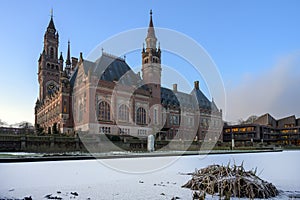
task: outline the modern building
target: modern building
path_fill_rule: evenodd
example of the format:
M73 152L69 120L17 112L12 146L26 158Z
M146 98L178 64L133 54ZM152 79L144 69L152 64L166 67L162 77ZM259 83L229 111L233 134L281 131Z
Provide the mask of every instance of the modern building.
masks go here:
M294 115L290 116L280 119L276 119L268 113L257 118L254 122L250 124L230 125L224 125L223 132L223 142L230 142L233 140L236 142L250 143L257 142L269 144L290 145L300 145L300 118L297 119Z
M36 102L35 111L35 125L37 129L43 130L47 133L67 133L71 134L77 131L104 134L121 135L129 135L143 137L154 134L162 140L176 139L181 140L201 140L205 138L211 140L220 140L221 131L223 126L222 115L222 110L217 107L213 100L211 101L204 95L199 86L199 81L194 81L194 89L189 93L182 92L177 90L177 84L173 84L172 89L162 87L161 82L162 69L161 64L161 57L162 51L158 45L151 11L150 13L150 20L147 34L145 40L147 46L142 48L141 57L142 71L137 73L133 72L125 59L103 52L100 58L93 62L82 58L84 54L80 53L79 59L70 56L70 42L68 46L66 61L64 61L62 53L58 53L59 36L54 24L52 15L44 37L44 47L38 62L39 97Z

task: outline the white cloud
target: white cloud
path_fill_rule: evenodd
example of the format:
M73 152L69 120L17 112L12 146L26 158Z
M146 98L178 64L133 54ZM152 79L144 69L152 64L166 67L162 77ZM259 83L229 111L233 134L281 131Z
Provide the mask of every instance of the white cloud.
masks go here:
M253 74L251 75L247 74L247 79L242 81L239 85L235 87L227 88L227 104L225 120L234 122L242 118L244 119L251 115L261 115L267 113L269 113L275 117L280 118L291 115L295 115L300 118L300 53L296 53L285 57L279 60L276 65L271 68L271 69L260 74Z

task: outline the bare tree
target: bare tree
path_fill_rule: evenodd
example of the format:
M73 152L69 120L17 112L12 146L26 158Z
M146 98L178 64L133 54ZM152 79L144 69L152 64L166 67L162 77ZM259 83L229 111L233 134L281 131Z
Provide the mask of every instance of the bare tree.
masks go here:
M253 124L254 122L258 117L256 115L253 115L249 116L246 120L240 119L239 119L238 123L242 125L247 124Z
M33 128L33 125L29 122L25 121L21 121L23 122L18 123L18 125L20 128L29 129Z
M5 126L8 124L0 119L0 127Z

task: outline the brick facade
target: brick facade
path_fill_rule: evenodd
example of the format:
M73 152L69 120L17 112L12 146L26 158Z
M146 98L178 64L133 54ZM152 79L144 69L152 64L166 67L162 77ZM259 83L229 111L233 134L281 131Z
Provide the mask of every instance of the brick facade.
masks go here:
M220 140L220 131L223 125L222 116L222 110L218 109L213 100L209 101L199 88L199 81L195 81L195 88L189 93L177 91L177 83L172 90L161 86L161 51L159 45L158 48L151 12L148 33L145 39L146 47L142 49L142 76L133 72L124 59L103 52L101 57L94 62L83 59L82 52L78 59L70 56L70 43L68 43L68 50L65 68L62 54L58 59L58 35L51 17L44 39L44 49L40 57L38 66L39 68L38 77L40 89L35 108L35 127L41 129L48 133L72 133L80 131L93 133L119 135L128 135L144 137L154 133L159 139L166 140L176 139L181 140Z

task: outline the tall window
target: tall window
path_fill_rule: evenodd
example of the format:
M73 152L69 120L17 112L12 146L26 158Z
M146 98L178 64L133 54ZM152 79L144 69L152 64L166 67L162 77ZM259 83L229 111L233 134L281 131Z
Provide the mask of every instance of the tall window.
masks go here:
M99 120L110 121L110 106L107 102L103 101L99 103L99 109L98 118Z
M136 123L139 124L146 124L146 112L144 108L140 107L137 109L136 118Z
M54 57L54 48L52 47L50 47L50 58L53 59Z
M125 121L129 121L129 111L128 107L124 104L122 104L119 108L119 112L118 110L119 115L117 116L119 116L119 120Z
M157 116L157 109L155 107L154 112L154 124L157 124L158 123Z
M84 104L80 103L79 108L78 118L78 122L82 122L83 116L83 105Z

